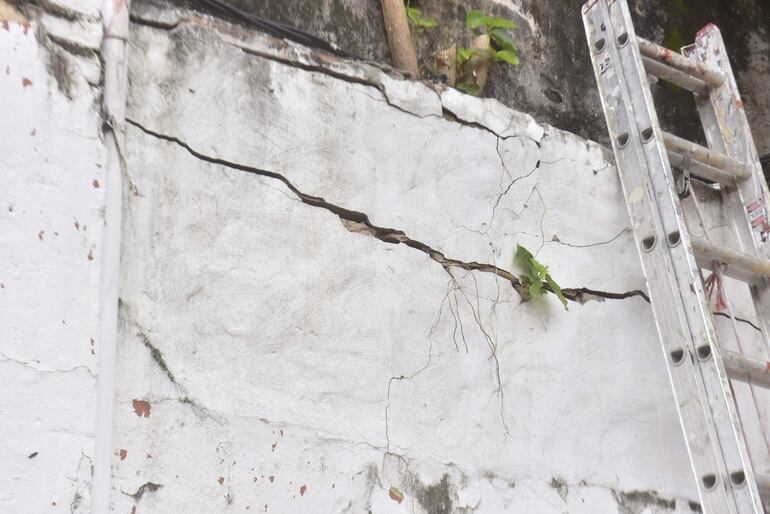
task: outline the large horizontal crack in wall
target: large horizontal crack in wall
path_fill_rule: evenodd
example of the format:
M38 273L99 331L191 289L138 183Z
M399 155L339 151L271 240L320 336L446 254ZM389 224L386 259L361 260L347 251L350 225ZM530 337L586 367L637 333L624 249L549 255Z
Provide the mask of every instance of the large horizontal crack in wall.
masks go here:
M304 204L323 209L337 215L347 229L357 233L368 235L389 244L402 244L422 252L439 264L447 271L451 268L456 268L493 274L508 281L514 289L521 293L523 285L519 278L511 272L491 264L459 260L448 257L441 252L422 242L409 237L401 230L377 226L373 224L365 213L351 210L329 202L322 198L304 193L287 178L279 173L202 154L180 139L148 129L135 120L127 118L127 122L148 135L180 147L196 158L209 163L280 181ZM622 299L640 297L649 302L647 294L640 290L621 292L600 291L584 287L563 288L562 292L568 300L581 303L591 300ZM548 285L544 284L545 289L550 290Z

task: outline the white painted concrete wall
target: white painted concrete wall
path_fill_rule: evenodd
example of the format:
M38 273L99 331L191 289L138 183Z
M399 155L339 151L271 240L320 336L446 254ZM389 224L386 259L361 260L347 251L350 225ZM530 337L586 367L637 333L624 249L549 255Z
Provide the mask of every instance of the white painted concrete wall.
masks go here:
M100 67L97 55L101 31L97 1L70 2L67 10L54 14L26 5L23 13L0 0L0 198L0 433L0 513L89 512L96 415L94 402L101 343L98 336L100 278L104 196L103 175L104 150L100 141L99 86ZM80 56L64 49L79 49Z
M510 513L642 513L693 512L696 494L648 304L616 172L602 148L492 102L429 87L369 65L346 63L209 18L153 8L135 4L131 36L130 89L114 442L112 511L124 514L241 512ZM0 35L4 70L0 82L0 137L4 186L0 193L0 384L13 384L0 401L0 512L88 512L95 431L99 265L102 223L104 150L99 137L99 62L84 50L98 48L96 5L73 2L74 20L30 11L31 27L12 23ZM553 297L523 303L510 282L492 271L516 272L511 259L518 242L534 251L573 298L566 313ZM57 82L49 51L65 58L72 82ZM744 345L757 343L752 327L739 323ZM81 50L79 58L57 46L56 37ZM752 320L743 297L737 297L738 316ZM759 467L768 470L758 441L752 440ZM748 408L746 389L736 388L740 401Z
M129 167L138 190L126 202L116 427L116 510L122 512L446 512L511 513L691 512L696 495L648 303L633 291L645 289L616 172L599 146L532 120L499 104L404 81L368 65L353 66L210 19L135 9L130 66ZM533 250L565 287L626 294L627 298L575 303L565 312L553 297L524 303L509 282L484 269L482 263L510 270L517 242Z

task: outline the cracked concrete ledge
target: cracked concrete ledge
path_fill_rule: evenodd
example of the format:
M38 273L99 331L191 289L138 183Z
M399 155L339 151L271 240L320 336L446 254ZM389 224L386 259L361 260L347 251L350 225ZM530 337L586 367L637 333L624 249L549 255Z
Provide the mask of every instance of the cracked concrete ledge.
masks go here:
M435 116L440 117L448 115L455 121L487 130L501 138L525 136L539 143L547 131L556 129L541 126L530 116L513 110L494 99L470 97L442 84L410 79L398 71L381 64L348 61L340 57L241 27L211 16L173 8L169 9L146 1L139 1L132 4L132 22L164 30L172 30L184 25L212 30L222 40L249 53L313 71L319 71L341 79L368 85L380 90L391 106L419 117Z
M168 5L157 4L151 0L139 0L132 4L131 20L135 23L164 30L172 30L185 25L213 30L222 40L249 53L308 70L322 72L341 79L371 86L381 91L384 97L391 106L419 117L446 117L460 123L486 130L501 138L526 136L538 144L547 133L586 141L573 134L545 124L539 124L532 116L514 110L495 99L471 97L441 83L413 79L387 65L379 63L352 61L318 50L312 49L228 22L215 17ZM600 150L610 165L614 164L614 156L609 148L592 141L586 143Z

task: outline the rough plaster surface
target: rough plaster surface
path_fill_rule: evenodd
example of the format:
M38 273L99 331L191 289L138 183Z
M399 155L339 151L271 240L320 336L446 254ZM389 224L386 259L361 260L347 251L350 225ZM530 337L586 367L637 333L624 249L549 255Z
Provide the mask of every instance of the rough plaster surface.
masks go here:
M615 170L600 146L544 125L501 104L402 79L397 73L365 64L353 65L217 21L140 5L134 13L125 213L112 510L126 514L194 512L498 512L645 513L697 511L692 480L661 359ZM98 2L82 0L10 8L1 0L0 57L0 167L0 384L10 384L0 403L0 512L90 512L98 339L98 286L103 202ZM523 303L507 278L516 242L535 250L574 299L567 314L553 298ZM744 292L735 299L743 346L758 347ZM517 2L498 0L499 5L520 11L531 30L541 27ZM770 469L759 440L750 439L759 468ZM744 413L753 409L746 386L735 386ZM717 218L711 233L730 242ZM716 203L703 193L709 215Z
M116 403L114 502L116 512L407 512L624 513L697 511L696 495L648 303L637 291L644 287L616 172L598 145L544 125L495 102L432 89L368 65L355 66L207 18L139 9L135 10L130 61L128 167L136 188L125 200L121 318ZM531 248L564 286L621 298L577 303L566 313L553 297L524 303L509 281L494 274L494 266L510 271L516 242ZM754 329L742 322L740 336L750 341Z
M89 84L89 53L71 54L51 34L65 31L71 24L101 26L97 20L84 13L98 10L98 2L81 2L71 8L77 21L33 8L25 8L23 13L1 1L0 36L0 177L0 380L3 389L0 408L0 513L90 512L90 487L94 441L96 378L100 349L98 338L100 247L102 238L103 174L104 149L100 141L99 91Z

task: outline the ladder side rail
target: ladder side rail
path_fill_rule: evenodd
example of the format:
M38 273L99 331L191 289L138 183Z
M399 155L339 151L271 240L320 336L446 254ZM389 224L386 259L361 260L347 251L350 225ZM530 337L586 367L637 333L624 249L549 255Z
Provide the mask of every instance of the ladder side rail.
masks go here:
M752 227L752 217L765 215L765 223L770 212L768 187L760 163L721 33L715 25L709 24L699 32L695 44L685 48L683 54L720 71L727 77L725 83L720 87L712 90L708 97L696 95L696 103L710 148L714 151L723 153L751 168L752 176L744 181L737 181L737 187L724 190L723 197L730 211L732 227L742 253L764 260L770 259L770 242L761 239L770 237L767 233L761 233L765 226ZM758 323L762 331L766 357L770 357L770 281L750 287ZM756 207L750 215L748 207Z
M730 491L736 502L739 512L763 512L762 502L753 475L753 471L732 392L731 385L722 361L710 306L704 290L674 181L664 142L665 138L660 126L638 46L619 44L618 56L622 65L638 128L642 137L642 146L665 232L661 238L661 244L668 243L674 273L679 284L679 290L698 356L696 366L700 371L717 434L726 469L719 470L717 488L723 487ZM637 41L627 2L616 1L609 4L612 25L616 33L628 40ZM704 484L711 475L706 473L697 478Z
M617 75L618 71L617 57L613 60L608 53L615 53L614 36L606 32L605 16L609 25L606 2L587 4L583 12L584 22L599 90L615 152L618 169L634 229L634 234L643 269L647 278L656 323L686 443L704 512L709 513L736 512L733 497L722 488L712 492L706 491L700 479L705 470L722 470L724 466L712 419L707 415L708 409L703 400L705 396L694 362L696 358L689 327L685 322L678 285L670 272L672 266L668 252L664 245L653 245L649 253L644 248L646 235L663 233L658 213L651 195L652 190L644 174L635 169L644 159L638 150L626 152L619 151L619 137L624 131L628 137L640 138L636 126L629 123L630 101Z

